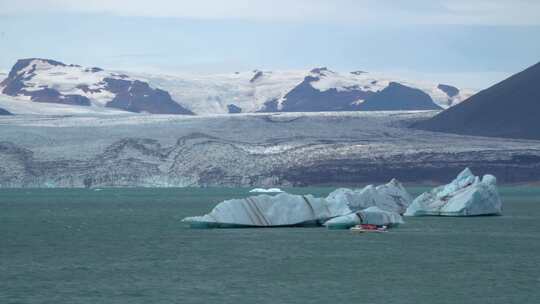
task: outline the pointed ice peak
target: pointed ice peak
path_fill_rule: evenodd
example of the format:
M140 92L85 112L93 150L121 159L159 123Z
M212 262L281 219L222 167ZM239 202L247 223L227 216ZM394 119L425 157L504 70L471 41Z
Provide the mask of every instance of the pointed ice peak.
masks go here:
M389 185L402 186L402 185L396 178L392 178L392 180L387 184Z
M474 177L474 175L471 170L467 167L457 176L456 180L463 180L472 177Z
M468 168L466 168L450 183L444 186L438 191L436 195L441 198L442 198L461 189L468 187L473 184L479 182L476 176L473 175L472 171Z
M385 188L393 189L397 189L401 190L405 188L403 186L396 178L392 178L387 184L380 185L375 188L378 190Z

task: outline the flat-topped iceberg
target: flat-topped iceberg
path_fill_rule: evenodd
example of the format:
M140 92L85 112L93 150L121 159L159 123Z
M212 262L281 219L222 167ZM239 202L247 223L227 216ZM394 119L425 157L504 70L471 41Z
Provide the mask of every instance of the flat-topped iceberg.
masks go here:
M253 193L283 193L284 191L278 188L267 188L269 189L261 188L255 188L251 190L248 192Z
M496 185L496 178L491 175L486 175L481 178L475 175L467 168L458 175L456 179L449 184L437 187L429 192L424 193L416 198L406 211L405 216L412 216L437 215L444 216L468 216L491 215L500 215L502 212L502 203Z
M220 203L209 213L203 216L189 217L182 220L194 228L229 228L252 227L280 227L303 226L320 226L327 223L330 228L330 220L335 218L339 222L341 217L352 218L357 217L360 223L387 225L397 224L403 222L398 212L405 210L406 206L411 200L410 196L399 182L393 180L389 183L378 187L368 186L361 190L339 189L330 194L327 198L317 198L311 195L296 195L284 193L273 196L264 194L243 199L231 199Z

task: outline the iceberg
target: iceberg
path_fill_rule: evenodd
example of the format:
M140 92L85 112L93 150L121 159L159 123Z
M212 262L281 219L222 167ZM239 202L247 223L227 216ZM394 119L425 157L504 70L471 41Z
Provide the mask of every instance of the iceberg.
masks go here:
M310 195L295 195L283 193L275 196L265 195L254 196L243 199L234 199L225 201L219 204L209 213L203 216L186 218L182 221L189 223L192 228L224 228L247 227L275 227L298 226L318 226L328 219L342 214L343 211L333 205L327 203L325 199L321 198L316 198Z
M413 200L409 193L406 190L396 179L394 179L386 184L375 187L371 185L369 185L362 189L352 190L354 189L341 188L330 193L326 199L330 202L344 202L353 212L371 207L376 206L383 210L390 211L400 214L404 213Z
M414 200L405 213L405 216L423 216L427 215L450 216L468 216L491 215L500 215L502 212L502 203L497 188L496 182L496 177L492 175L486 175L481 178L473 175L470 169L466 168L450 183L446 185L437 187L430 191L422 194Z
M182 220L189 224L191 228L228 228L261 227L326 226L334 225L329 220L336 218L336 223L347 220L354 222L357 216L361 223L371 223L379 225L388 225L402 223L401 217L396 211L404 210L411 200L410 196L399 182L393 179L390 183L377 187L369 186L361 190L339 189L333 192L326 198L318 198L311 195L297 195L282 193L274 196L265 194L239 199L232 199L221 202L209 213L202 216L188 217Z
M398 213L390 211L386 211L379 208L380 207L373 206L357 212L343 216L336 217L327 221L323 225L330 229L348 229L356 225L363 224L369 224L373 225L382 226L394 227L400 224L404 224L402 217Z
M253 193L282 193L285 192L278 188L267 188L269 189L261 188L255 188L251 190L248 192Z

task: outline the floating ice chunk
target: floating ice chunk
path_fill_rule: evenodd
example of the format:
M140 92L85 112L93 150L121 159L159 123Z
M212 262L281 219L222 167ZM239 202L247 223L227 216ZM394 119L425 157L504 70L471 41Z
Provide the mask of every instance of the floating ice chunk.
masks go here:
M496 185L496 178L491 175L486 175L481 179L473 174L468 168L459 174L457 178L448 185L438 187L429 192L424 193L415 199L404 214L408 216L436 215L447 216L466 216L489 215L499 215L502 211L502 203L500 199Z
M359 216L355 213L352 213L347 215L336 217L325 222L323 225L330 229L348 229L353 226L361 224L361 220Z
M269 189L261 188L256 188L249 191L251 193L282 193L285 192L278 188L267 188Z
M402 217L395 212L381 210L379 207L373 206L361 211L343 216L337 217L329 220L323 225L330 229L347 229L356 225L361 224L368 224L380 226L386 225L387 226L395 226L403 223Z
M284 193L274 196L266 195L262 195L240 199L234 199L225 201L217 205L209 214L203 216L186 218L182 221L189 223L192 228L222 228L245 227L270 227L293 226L313 226L320 225L325 221L330 218L340 215L340 209L330 205L322 198L316 198L310 195L305 196Z
M384 217L383 224L399 220L389 215L394 213L401 219L398 212L404 212L411 200L410 196L398 181L393 180L389 183L378 187L369 186L361 190L339 189L330 194L327 198L316 198L310 195L295 195L283 193L274 196L268 195L262 195L250 197L243 199L234 199L225 201L217 205L209 214L203 216L186 218L182 221L189 223L192 228L221 228L244 227L271 227L320 225L332 218L350 215L356 212L366 220L370 221L374 218Z
M352 211L357 211L365 209L369 207L376 206L383 210L395 212L399 214L403 214L412 201L412 198L403 186L396 180L394 179L386 184L375 187L370 185L362 189L357 189L355 190L343 188L338 189L329 194L327 198L328 202L345 202Z
M389 211L382 210L378 207L374 206L358 212L361 218L362 224L369 224L381 226L382 225L393 226L404 223L402 217L398 213Z

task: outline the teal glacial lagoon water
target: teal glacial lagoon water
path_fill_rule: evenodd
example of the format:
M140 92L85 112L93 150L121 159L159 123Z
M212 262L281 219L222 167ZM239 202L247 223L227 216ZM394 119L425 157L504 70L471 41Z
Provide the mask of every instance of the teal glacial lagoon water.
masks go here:
M107 189L101 191L81 190L0 190L0 303L340 303L540 303L540 187L501 188L504 201L504 216L467 218L407 218L405 225L387 234L373 235L359 235L344 231L328 231L323 228L216 230L187 230L179 220L186 216L206 213L218 202L227 198L247 196L246 189ZM296 193L326 194L330 189L292 189Z

